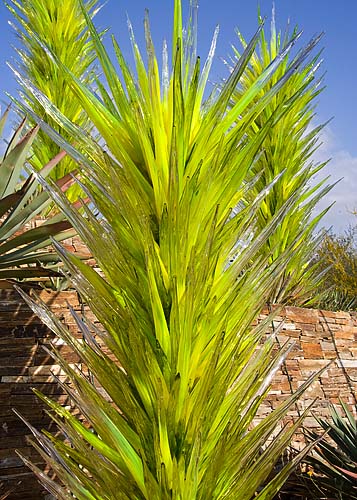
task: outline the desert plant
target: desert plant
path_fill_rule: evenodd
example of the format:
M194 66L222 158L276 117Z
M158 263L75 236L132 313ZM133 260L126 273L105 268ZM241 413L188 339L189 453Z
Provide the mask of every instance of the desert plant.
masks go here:
M323 494L324 497L335 498L341 500L357 499L357 421L355 416L351 412L345 402L340 402L345 416L342 416L335 406L330 405L331 419L327 420L319 418L317 419L322 429L326 431L325 437L320 438L308 461L313 467L315 472L311 477L310 484L310 488ZM309 432L308 439L315 440L319 437L317 433Z
M252 101L243 110L250 118L250 123L246 130L247 137L253 139L260 130L267 130L261 145L261 153L252 167L249 175L258 177L242 203L248 206L263 189L278 177L260 207L252 230L261 231L276 215L293 194L295 199L283 220L271 234L261 250L265 255L268 263L278 259L283 252L289 251L291 256L279 281L271 293L270 301L274 303L306 304L315 294L315 290L321 278L311 261L322 236L317 230L317 226L326 210L312 218L312 213L320 199L332 188L326 184L326 179L318 184L313 182L313 176L324 167L325 163L315 163L312 155L319 145L318 136L323 126L313 127L315 100L321 91L321 80L318 76L319 54L308 57L299 71L294 71L295 58L289 53ZM261 31L260 39L245 71L231 98L231 107L239 102L253 83L272 63L287 43L290 35L288 26L285 33L277 32L273 10L270 39L266 37L265 32ZM263 98L276 86L274 98L265 103ZM288 83L279 88L281 79L285 74L291 74ZM241 53L237 48L233 48L234 52L233 62L240 59ZM242 47L246 48L247 44L242 34L237 31ZM274 127L268 126L272 119L278 121ZM285 104L289 109L285 110Z
M103 273L103 277L57 245L74 285L104 328L99 330L73 313L86 342L76 340L44 305L25 297L38 315L79 354L95 381L69 366L56 349L51 352L73 383L73 387L62 385L84 417L84 423L47 396L36 393L46 402L65 439L31 428L36 440L34 444L62 483L57 483L24 458L55 498L102 499L229 499L272 498L302 455L296 458L268 481L269 474L301 420L272 437L280 420L303 391L306 384L259 423L253 424L256 411L266 394L272 377L289 349L286 345L277 355L273 355L274 337L270 337L259 347L267 325L251 326L291 259L287 250L267 264L267 256L260 251L297 199L293 192L270 221L237 251L237 241L247 241L270 184L257 192L249 207L240 207L257 180L247 182L266 136L290 108L292 101L282 104L255 136L247 134L255 119L301 67L318 40L313 40L294 60L294 65L268 91L266 86L296 42L296 35L286 42L270 65L254 79L231 109L226 108L246 71L263 26L249 43L220 92L203 101L204 94L216 42L216 31L208 58L202 70L196 54L196 16L192 10L183 40L181 1L175 0L171 72L165 43L161 81L147 17L145 23L147 58L146 67L130 26L130 34L135 57L136 75L128 66L119 47L113 38L115 54L122 74L117 73L82 2L83 10L106 81L99 86L100 98L73 74L48 47L56 71L60 73L98 132L105 149L62 114L26 77L21 81L71 139L66 141L44 122L40 126L54 140L81 164L81 185L100 215L96 218L87 206L83 215L74 210L56 186L42 181L92 252ZM99 347L98 340L106 346L108 355ZM295 236L298 241L304 233L303 227ZM253 112L244 112L254 102Z
M331 233L327 233L317 250L314 260L316 269L324 276L317 289L319 293L319 299L316 304L319 308L335 310L356 310L357 306L357 249L356 240L357 228L350 227L344 234L338 235Z
M24 134L25 120L23 120L19 127L15 130L0 161L0 279L37 279L43 277L62 276L54 267L59 261L57 254L46 249L51 243L50 237L54 237L59 241L74 235L75 231L62 214L56 215L37 228L29 228L30 223L48 207L52 201L47 192L43 190L37 180L32 176L26 176L24 165L30 153L33 142L40 128L36 127ZM40 170L44 178L47 176L67 153L61 152ZM69 175L56 182L64 190L73 181ZM9 111L9 107L0 119L0 134L2 134Z
M58 2L51 0L10 0L6 4L15 21L12 25L18 37L19 43L17 50L19 69L21 73L31 80L42 93L47 96L68 119L84 128L90 129L90 122L77 101L72 99L70 90L67 86L64 74L59 72L47 52L45 46L49 47L69 70L86 85L91 85L98 76L93 65L95 53L78 0L62 0ZM40 130L33 146L33 153L30 159L30 163L35 169L39 170L59 153L59 148L47 135ZM43 115L41 106L27 89L26 86L21 86L22 97L37 113L66 138L66 132L47 114ZM74 166L72 159L67 156L52 169L51 177L59 179L73 170ZM99 9L97 0L87 0L86 7L93 17ZM72 201L77 198L78 190L70 193Z

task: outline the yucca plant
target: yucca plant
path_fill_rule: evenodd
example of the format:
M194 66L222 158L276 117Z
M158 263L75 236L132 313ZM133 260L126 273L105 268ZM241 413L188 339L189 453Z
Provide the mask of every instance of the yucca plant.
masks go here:
M294 193L295 199L283 220L271 234L261 249L269 263L278 259L283 252L289 251L291 255L285 269L271 294L270 301L274 303L292 303L299 306L315 298L316 287L321 280L321 276L314 265L310 264L322 235L316 227L328 208L312 218L312 214L321 198L332 188L326 184L326 179L317 185L312 177L326 165L314 161L313 153L319 146L319 133L324 125L314 126L315 101L321 90L321 78L317 76L320 63L318 54L309 56L298 71L294 71L295 60L290 53L285 55L278 68L243 111L242 118L249 117L250 123L246 131L246 138L253 139L259 131L267 129L261 148L261 153L254 163L250 172L251 177L257 176L257 180L248 192L242 206L248 206L265 187L278 177L277 181L271 188L261 205L256 217L254 230L259 232L272 220ZM273 9L270 38L266 37L264 30L261 31L259 42L232 96L230 104L232 108L241 100L254 83L266 70L281 52L288 42L290 35L288 26L285 33L276 31L274 9ZM274 87L279 87L279 82L283 76L290 74L288 83L276 90L274 98L265 103L264 99ZM243 49L247 48L247 43L240 31L236 31ZM241 51L234 47L233 63L241 58ZM274 127L268 127L271 120L278 122ZM294 36L298 35L295 28Z
M42 121L42 129L81 164L81 186L91 200L83 215L74 210L58 188L41 180L92 252L103 273L103 277L57 245L73 283L104 329L95 327L72 312L86 342L76 340L42 303L25 298L50 328L77 352L91 373L91 378L69 366L55 347L51 353L71 379L73 386L62 385L84 417L83 422L57 403L41 394L65 439L32 429L38 450L61 482L57 483L24 458L50 492L58 499L184 499L272 499L301 455L268 481L269 474L301 421L275 434L279 422L303 391L306 384L259 423L253 424L257 409L267 393L271 379L290 348L286 345L273 356L274 337L261 344L267 324L251 326L291 259L288 251L269 261L262 249L296 203L296 194L292 192L266 226L249 237L268 191L277 179L259 190L251 172L260 156L265 139L289 111L294 101L283 102L254 136L249 133L257 117L301 69L318 39L314 40L296 56L290 70L282 73L274 86L266 88L297 41L297 35L284 42L277 57L251 83L233 107L227 108L248 69L263 28L261 25L219 92L203 100L216 42L216 31L207 60L202 69L196 50L196 5L192 5L187 29L183 30L180 0L175 0L171 63L164 43L161 79L146 15L145 24L147 66L129 25L137 72L131 70L114 38L115 62L111 61L82 2L83 11L105 79L96 95L48 48L54 66L101 137L104 149L88 134L65 117L28 78L20 76L22 83L71 140L67 141ZM257 190L249 206L241 206L251 189ZM300 242L306 228L301 228L294 237ZM92 205L100 216L93 216ZM27 106L28 114L37 115Z
M321 427L326 433L325 437L319 440L317 445L308 460L309 464L313 466L315 473L308 482L312 490L318 491L329 498L333 497L340 500L349 500L357 499L357 422L356 418L345 403L341 402L342 409L345 415L343 418L335 406L330 405L331 421L318 418L318 422ZM319 437L317 433L309 432L307 437L311 440L315 440ZM354 410L357 412L357 405Z
M62 113L75 123L90 131L90 123L87 116L77 101L73 100L63 72L59 72L46 50L47 45L67 68L87 86L92 85L98 76L93 64L95 57L95 53L78 0L63 0L59 1L47 0L9 0L6 4L15 21L12 25L18 37L19 43L17 50L19 70L31 80L43 94L47 96ZM39 170L59 153L59 148L47 135L40 130L33 146L33 154L30 161L35 170ZM41 106L25 87L21 87L22 97L32 108L37 113L66 138L70 138L65 131L47 114L43 115ZM59 179L73 170L74 166L72 159L67 156L52 169L51 176L55 179ZM98 0L89 0L85 2L87 10L94 16L99 11ZM79 191L72 188L70 198L76 201Z
M0 280L19 279L38 279L42 277L63 276L54 268L59 261L57 254L45 248L51 245L50 237L54 237L59 241L74 235L75 231L62 213L49 219L39 227L30 228L30 223L44 211L53 202L47 192L43 190L37 180L32 176L27 176L24 167L39 129L37 126L24 135L26 120L23 120L19 127L15 130L0 161ZM46 177L57 164L65 157L66 153L62 152L41 169L42 176ZM74 181L68 175L56 182L63 191ZM2 135L9 112L9 107L0 119L0 135Z

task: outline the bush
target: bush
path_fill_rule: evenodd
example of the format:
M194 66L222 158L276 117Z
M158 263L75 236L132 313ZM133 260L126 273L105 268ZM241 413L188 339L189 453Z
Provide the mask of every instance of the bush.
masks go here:
M357 226L349 228L343 235L336 235L332 233L327 233L318 250L315 260L318 273L326 273L318 288L318 298L316 305L321 308L335 310L356 310L357 306Z

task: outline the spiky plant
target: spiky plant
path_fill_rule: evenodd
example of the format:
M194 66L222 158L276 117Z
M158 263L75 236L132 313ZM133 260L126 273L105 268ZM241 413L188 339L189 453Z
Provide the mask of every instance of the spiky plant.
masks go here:
M175 0L171 71L166 43L163 50L162 80L151 37L148 16L145 20L147 66L129 25L137 72L132 72L113 38L116 61L111 62L82 1L83 10L105 78L99 98L52 53L52 62L101 136L105 151L79 127L69 121L25 76L21 81L43 106L45 111L72 139L68 142L43 122L43 130L82 164L81 183L101 217L96 218L87 206L85 215L77 214L55 186L47 187L96 258L104 278L57 245L74 285L105 329L94 329L109 355L100 348L91 331L91 326L73 313L86 342L77 341L43 305L27 299L37 314L78 353L91 372L91 379L70 367L54 348L53 355L73 382L73 387L63 386L84 417L83 423L54 401L41 394L65 439L32 429L39 451L63 484L58 484L25 459L56 498L150 500L228 499L273 498L299 457L281 470L270 482L266 480L300 422L273 435L280 420L303 391L304 385L257 425L252 422L268 390L271 379L289 349L285 346L273 357L273 337L259 347L267 325L250 326L289 264L289 251L270 261L262 249L296 203L297 194L291 193L271 220L237 251L237 241L246 242L265 199L267 186L258 190L254 181L247 183L266 138L289 111L294 101L279 103L277 110L253 136L249 132L258 116L302 68L317 40L313 40L294 60L292 71L283 72L275 86L267 87L296 42L297 36L286 42L273 62L250 84L233 107L227 108L239 83L249 69L262 26L246 48L220 92L202 101L213 57L217 33L203 69L196 55L196 17L193 9L183 38L181 0ZM257 194L249 206L235 210L253 188ZM297 242L303 237L304 227L295 236ZM119 63L121 75L114 68ZM70 145L75 140L78 151Z
M48 219L42 226L30 228L31 223L53 202L47 192L43 190L37 180L32 176L25 176L24 166L30 154L31 148L40 128L36 127L24 134L26 120L23 120L19 127L15 130L0 160L0 280L19 279L29 279L34 280L42 277L59 276L58 269L53 268L59 261L57 254L45 248L51 245L51 237L61 240L73 236L76 232L62 213ZM67 154L63 151L40 170L42 176L46 177ZM64 191L72 182L72 178L68 175L57 181L57 185ZM3 131L9 111L9 107L0 119L0 136Z
M271 188L257 213L253 230L260 232L276 215L293 194L295 199L281 223L271 234L261 249L268 262L274 262L284 251L289 251L291 255L285 269L271 294L270 301L274 303L291 303L298 305L306 303L314 297L316 287L321 278L314 265L309 265L322 236L317 230L317 225L328 208L312 218L312 214L318 202L333 187L326 184L326 179L317 185L312 177L326 165L314 161L313 153L319 146L319 133L324 125L314 126L315 101L321 90L321 78L316 76L320 65L319 54L308 57L298 71L294 71L295 59L290 53L285 55L276 71L245 108L241 118L249 117L250 123L246 130L246 137L252 140L260 131L267 129L261 148L261 153L252 166L250 175L259 177L243 201L243 206L248 206L265 187L278 177L277 181ZM230 104L232 108L239 103L255 81L262 75L286 46L290 36L288 27L284 34L276 30L274 14L273 10L270 39L266 37L264 30L261 31L260 39L247 67L232 96ZM263 97L276 87L274 98L265 104ZM242 53L233 46L234 54L233 62L240 59ZM288 83L280 87L281 77L290 74ZM242 34L237 31L242 47L246 48L247 44ZM273 128L268 125L272 120L277 122Z
M312 454L308 457L308 461L314 468L315 472L310 481L304 480L309 483L310 489L316 490L330 498L332 494L337 500L349 500L357 499L357 420L345 403L341 402L342 409L345 415L344 418L333 404L330 407L330 413L331 417L329 420L317 419L321 427L327 434L320 439ZM308 439L315 440L319 437L317 433L309 432ZM356 415L357 409L357 405L354 409Z
M95 81L97 74L93 65L95 58L95 53L78 0L9 0L6 4L15 21L12 25L18 37L19 43L17 50L19 70L31 80L43 94L49 98L60 111L72 121L82 127L90 129L89 120L77 101L72 99L71 91L68 87L63 73L59 72L44 47L48 46L65 66L88 87ZM32 166L38 170L59 153L59 148L47 135L40 131L36 141L33 146L33 154L31 160ZM40 104L25 87L21 87L22 97L29 106L67 139L68 135L48 114L44 114ZM58 179L74 169L72 158L66 157L52 170L51 177ZM98 10L98 0L86 0L86 9L94 16ZM76 199L77 193L72 192L71 199Z

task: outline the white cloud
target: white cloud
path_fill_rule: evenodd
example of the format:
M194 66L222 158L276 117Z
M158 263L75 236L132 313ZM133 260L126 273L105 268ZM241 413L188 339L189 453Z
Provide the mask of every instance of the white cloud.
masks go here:
M321 201L318 206L319 211L324 208L335 202L334 206L330 210L323 219L322 224L325 227L333 226L335 232L340 233L347 229L348 225L357 225L357 216L351 214L352 209L357 209L357 157L352 156L350 152L345 149L341 148L334 133L330 127L326 127L321 135L322 145L315 154L316 161L326 161L329 157L331 159L327 166L316 176L318 180L330 175L329 183L332 184L340 179L338 183Z

